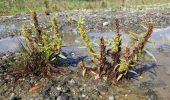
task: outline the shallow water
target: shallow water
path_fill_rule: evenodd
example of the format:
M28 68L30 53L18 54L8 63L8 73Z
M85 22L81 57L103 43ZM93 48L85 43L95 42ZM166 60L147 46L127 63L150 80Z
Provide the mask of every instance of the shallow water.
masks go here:
M23 42L24 38L21 36L17 37L9 37L2 39L0 39L0 53L5 54L9 52L14 52L18 50L19 50L20 46L21 47L20 43Z
M5 32L9 30L16 30L17 28L15 24L11 24L7 25L0 25L0 32Z

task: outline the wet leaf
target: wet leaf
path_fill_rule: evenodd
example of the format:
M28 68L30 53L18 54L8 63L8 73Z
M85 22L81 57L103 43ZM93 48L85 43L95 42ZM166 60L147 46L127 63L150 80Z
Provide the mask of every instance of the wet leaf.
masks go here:
M82 74L83 77L85 77L87 71L84 67Z
M137 33L126 30L126 31L133 39L138 41L138 39L139 35Z
M85 63L82 61L81 60L79 64L82 69L85 69L86 67Z
M95 43L96 42L91 42L91 44L97 47L99 47L99 44Z
M155 43L153 39L149 39L151 40L147 42L150 43L151 43L151 44L155 49Z
M60 57L64 59L67 59L67 57L62 54L59 54L59 58Z
M40 85L35 85L35 86L30 88L29 92L32 93L38 93L36 92L40 91L41 87Z
M144 49L145 52L151 57L152 57L152 58L156 63L157 61L154 55L150 52L148 50Z
M98 73L95 77L95 80L97 80L101 77L100 76Z
M117 64L114 68L113 72L114 71L115 72L117 68L118 68L120 64Z
M137 76L138 76L137 72L136 72L133 70L129 70L129 72L133 73Z
M119 81L123 76L123 74L120 74L117 78L116 80Z
M145 30L149 29L147 27L141 24L139 25L142 26Z

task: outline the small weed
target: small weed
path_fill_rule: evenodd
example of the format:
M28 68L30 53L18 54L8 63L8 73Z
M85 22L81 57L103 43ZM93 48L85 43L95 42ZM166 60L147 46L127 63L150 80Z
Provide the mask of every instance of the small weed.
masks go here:
M115 23L116 31L112 41L112 48L110 49L106 49L105 41L103 37L100 40L100 45L99 49L100 54L96 54L97 51L94 51L92 47L85 31L83 27L83 21L81 17L80 18L78 24L78 28L80 33L89 52L93 55L93 59L95 63L96 67L94 68L92 68L86 67L85 63L82 61L80 64L80 65L83 70L83 77L91 72L92 72L96 74L95 79L103 78L104 76L108 78L107 79L111 80L118 81L124 77L125 77L128 71L134 72L134 73L136 72L132 71L134 65L141 56L138 56L142 54L145 49L144 48L150 37L152 33L153 29L153 24L151 23L148 24L148 29L144 36L137 40L139 40L133 48L126 47L122 47L122 41L120 31L120 23L119 19L115 19Z
M52 27L52 31L53 35L51 36L45 33L41 30L39 26L37 17L36 16L36 12L32 11L31 14L33 20L34 26L33 30L29 31L28 30L27 26L24 24L22 28L22 33L26 40L26 45L23 43L20 44L23 46L23 51L15 58L16 60L17 61L13 62L13 65L16 69L16 71L13 71L14 73L19 72L21 76L29 76L27 75L41 76L45 77L46 76L50 76L54 67L55 66L51 63L58 60L57 59L60 57L58 55L60 54L62 43L62 39L59 34L57 22L55 17L52 17L51 19ZM35 36L35 38L34 39L34 34ZM35 31L34 33L34 31L35 28Z

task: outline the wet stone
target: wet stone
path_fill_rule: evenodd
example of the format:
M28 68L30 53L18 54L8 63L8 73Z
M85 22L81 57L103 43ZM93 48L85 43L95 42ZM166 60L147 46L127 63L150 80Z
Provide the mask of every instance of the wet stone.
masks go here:
M59 96L61 91L57 90L57 87L52 86L50 92L50 96L57 96L55 97Z
M100 91L107 92L108 91L108 87L103 85L102 86L98 86L98 88Z
M92 94L95 96L99 97L101 93L97 90L95 88L93 91L92 89Z
M74 79L72 79L69 81L67 82L71 84L71 85L76 83Z
M16 97L14 93L12 93L10 99L11 100L21 100L21 98L17 96Z
M63 86L65 87L62 87L62 92L66 93L70 93L71 92L69 88L67 86Z
M67 94L63 93L61 93L61 95L57 97L57 100L69 100L69 96Z
M6 91L4 89L0 89L0 96L4 95Z
M41 92L44 98L48 98L49 96L50 87L45 88L42 92Z
M154 92L156 91L154 91L150 89L149 89L147 93L146 92L147 98L149 100L158 100L158 97L156 93Z
M109 100L114 100L114 96L109 96Z

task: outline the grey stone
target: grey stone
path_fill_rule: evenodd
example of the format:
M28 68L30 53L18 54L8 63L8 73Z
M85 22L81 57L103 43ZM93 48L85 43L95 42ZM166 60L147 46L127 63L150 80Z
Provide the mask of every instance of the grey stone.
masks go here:
M147 95L147 99L150 100L158 100L158 97L156 93L154 92L156 91L154 91L150 89L149 89L147 93L146 93Z

